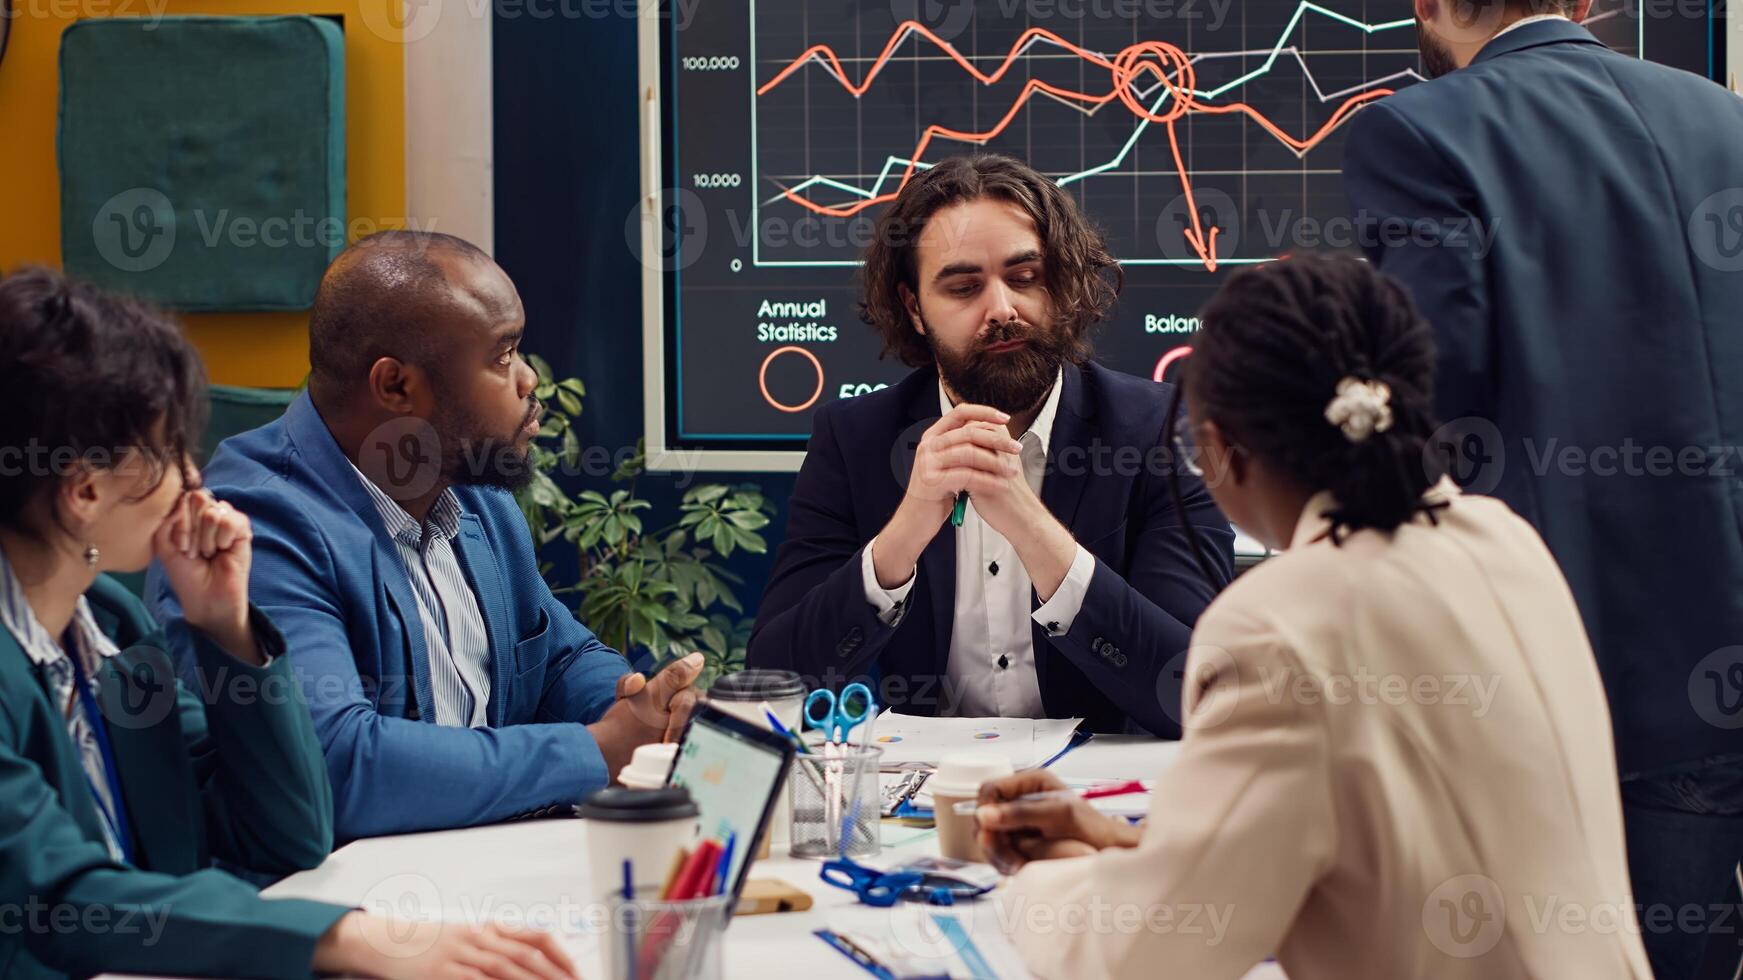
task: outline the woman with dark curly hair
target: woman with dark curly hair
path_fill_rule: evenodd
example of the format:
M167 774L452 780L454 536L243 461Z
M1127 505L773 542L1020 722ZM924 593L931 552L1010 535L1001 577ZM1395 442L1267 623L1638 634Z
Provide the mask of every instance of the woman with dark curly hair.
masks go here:
M560 978L573 972L553 938L542 934L401 922L317 902L260 899L254 887L211 866L216 858L259 873L283 874L318 865L332 845L332 805L326 768L280 632L247 599L252 539L248 518L201 488L189 454L204 424L205 386L199 358L174 324L143 303L106 295L47 270L27 269L0 279L0 476L0 904L0 977L43 978L111 972L238 977L300 977L316 971L387 977ZM156 557L181 597L183 615L161 626L107 572L138 571ZM178 685L168 652L190 652L201 682L195 690Z
M1044 978L1236 977L1273 955L1291 980L1374 977L1414 980L1524 980L1543 977L1650 978L1632 903L1608 710L1594 658L1568 585L1533 528L1498 501L1459 492L1431 447L1434 351L1429 330L1400 285L1355 258L1303 256L1236 273L1205 309L1185 380L1186 420L1210 493L1240 526L1283 552L1239 578L1200 617L1187 663L1181 753L1159 777L1146 825L1110 821L1073 796L1024 802L1019 796L1064 787L1043 769L981 787L980 840L998 865L1018 872L1003 896L1016 941L1036 975Z
M893 387L819 409L789 510L789 524L747 653L752 665L798 670L831 685L878 670L884 703L927 714L1012 717L1082 717L1092 731L1122 732L1133 726L1169 737L1178 735L1179 673L1170 668L1200 611L1232 575L1233 532L1195 477L1186 477L1179 502L1170 497L1171 450L1164 415L1172 387L1110 370L1091 359L1091 330L1109 311L1120 285L1119 266L1074 199L1047 176L1010 157L981 155L943 160L911 178L880 219L864 261L862 315L912 373ZM1197 529L1203 561L1188 548L1187 529Z

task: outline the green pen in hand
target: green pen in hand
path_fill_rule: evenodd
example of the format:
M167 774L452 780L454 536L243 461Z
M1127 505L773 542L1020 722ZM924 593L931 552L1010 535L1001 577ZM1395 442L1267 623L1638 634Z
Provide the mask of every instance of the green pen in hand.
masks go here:
M969 496L968 492L966 490L958 492L950 517L950 522L953 527L961 527L963 523Z

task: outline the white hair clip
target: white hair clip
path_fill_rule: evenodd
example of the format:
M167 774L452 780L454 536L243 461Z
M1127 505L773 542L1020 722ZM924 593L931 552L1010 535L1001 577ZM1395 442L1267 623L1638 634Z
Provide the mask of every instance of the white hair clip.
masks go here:
M1336 387L1337 394L1328 405L1324 414L1328 422L1339 427L1347 439L1354 443L1362 442L1375 432L1385 432L1393 426L1393 415L1389 404L1391 395L1390 387L1381 381L1366 381L1350 376L1341 380Z

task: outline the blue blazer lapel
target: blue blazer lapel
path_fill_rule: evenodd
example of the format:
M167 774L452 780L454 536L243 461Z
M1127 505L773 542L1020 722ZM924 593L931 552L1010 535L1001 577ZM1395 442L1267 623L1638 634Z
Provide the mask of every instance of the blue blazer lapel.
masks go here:
M368 517L375 539L372 555L375 579L381 583L405 638L408 664L390 664L385 661L390 651L382 650L383 659L379 667L383 691L388 690L387 681L391 669L409 673L420 719L434 724L436 717L428 661L429 653L425 639L422 618L403 563L395 547L382 528L379 515L372 514Z
M1069 529L1075 530L1075 517L1090 476L1091 461L1099 456L1089 451L1094 430L1095 402L1088 389L1089 373L1086 367L1067 364L1062 374L1063 388L1048 445L1048 458L1040 497L1051 513ZM1061 471L1061 460L1067 467Z
M380 679L382 691L389 691L389 671L408 670L420 718L434 723L435 713L422 620L402 561L394 544L351 462L345 457L306 390L291 403L284 416L287 431L320 485L329 489L370 528L373 544L371 559L376 580L381 582L406 638L409 664L387 664L388 650L381 650Z
M462 514L460 531L455 540L457 558L474 591L489 640L492 675L492 687L487 712L489 724L497 727L507 723L513 671L513 650L506 632L511 623L506 592L492 551L476 514Z

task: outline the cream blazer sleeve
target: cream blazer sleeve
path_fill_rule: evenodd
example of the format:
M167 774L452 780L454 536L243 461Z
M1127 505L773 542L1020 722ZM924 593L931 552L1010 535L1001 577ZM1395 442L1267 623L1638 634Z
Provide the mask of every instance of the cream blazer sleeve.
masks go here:
M1319 707L1287 695L1287 683L1300 672L1294 656L1273 629L1234 611L1211 609L1200 622L1187 661L1182 752L1159 779L1140 847L1110 849L1088 858L1029 863L1001 890L1001 920L1035 975L1049 980L1152 977L1238 978L1275 951L1316 881L1333 862L1337 832L1328 767L1328 738Z

